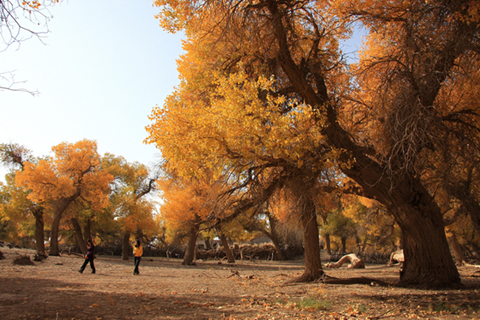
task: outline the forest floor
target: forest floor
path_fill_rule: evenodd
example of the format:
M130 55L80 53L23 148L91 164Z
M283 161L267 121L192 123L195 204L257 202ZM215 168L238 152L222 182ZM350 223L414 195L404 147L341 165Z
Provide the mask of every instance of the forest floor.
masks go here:
M118 257L99 256L95 261L97 273L91 274L89 265L82 275L78 271L84 258L72 255L52 256L33 265L17 265L12 262L21 255L28 255L33 260L34 251L25 249L10 249L3 246L1 250L6 258L0 261L0 319L85 319L318 319L401 319L410 318L433 319L480 319L480 278L476 266L463 266L458 268L465 288L458 290L424 290L367 284L334 285L321 282L288 284L288 281L303 273L303 261L238 261L234 265L223 261L198 261L196 266L181 266L181 260L175 259L142 257L139 276L133 276L133 260L123 261ZM359 277L372 278L392 283L399 279L399 266L367 265L366 269L325 269L327 275L340 278Z

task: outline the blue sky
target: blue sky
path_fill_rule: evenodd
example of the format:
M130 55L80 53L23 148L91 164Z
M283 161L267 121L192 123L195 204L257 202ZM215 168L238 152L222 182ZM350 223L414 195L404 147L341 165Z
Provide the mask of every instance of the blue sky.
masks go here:
M50 155L51 147L65 141L73 143L85 138L97 141L100 154L107 152L123 156L130 162L136 161L149 165L159 161L159 154L153 145L144 145L143 141L147 135L145 128L149 123L148 116L156 104L161 105L166 97L179 82L175 61L181 53L181 35L172 35L162 30L154 17L159 8L153 8L151 0L73 0L64 2L49 9L53 17L49 24L50 32L44 40L45 44L33 38L23 42L19 48L12 46L5 52L0 52L0 72L14 71L16 81L27 81L18 86L40 93L35 97L27 93L0 91L0 104L2 123L0 127L0 143L18 143L26 146L37 156ZM6 171L2 168L1 175L2 180Z
M164 100L179 82L175 61L182 52L180 34L172 35L162 30L154 16L160 10L152 6L152 0L67 0L49 9L53 17L49 24L50 32L44 40L45 44L34 38L24 42L19 48L13 46L4 52L0 52L0 73L14 71L16 81L27 81L17 86L40 93L36 96L19 92L0 91L0 107L2 121L0 127L0 143L18 143L32 150L35 156L51 155L51 147L65 141L71 143L84 139L97 140L100 155L107 152L125 157L128 162L137 161L147 165L152 165L159 161L160 154L153 145L145 145L143 141L147 135L144 127L150 124L148 116L156 105L162 105ZM358 36L344 51L350 52L358 50L359 40ZM4 180L7 170L0 166L0 180Z

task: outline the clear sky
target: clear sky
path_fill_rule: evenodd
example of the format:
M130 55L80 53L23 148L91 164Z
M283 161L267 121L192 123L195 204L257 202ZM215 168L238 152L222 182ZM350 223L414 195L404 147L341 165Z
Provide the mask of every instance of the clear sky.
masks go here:
M172 35L162 30L154 16L160 10L152 6L152 0L65 0L60 4L49 9L53 17L49 24L50 32L44 40L45 44L34 38L23 42L19 49L15 46L0 54L0 73L14 71L16 81L27 81L19 86L40 93L35 97L27 93L0 91L0 109L1 113L0 143L18 143L32 150L35 156L51 155L51 147L65 141L71 143L84 139L97 140L100 155L107 152L125 157L128 162L138 161L149 166L159 160L159 153L153 145L144 145L143 141L147 135L145 128L150 122L147 117L156 105L161 105L166 97L179 82L175 61L181 53L181 34ZM7 171L1 167L0 173L2 181Z
M19 49L15 46L0 54L0 73L14 71L16 81L27 81L19 86L32 91L40 91L37 96L19 92L0 91L0 143L18 143L30 149L34 156L51 155L51 147L65 141L71 143L84 139L96 140L101 155L107 152L124 157L129 162L137 161L150 166L158 161L160 156L154 145L145 145L143 141L147 135L144 127L150 124L148 116L156 105L162 105L165 98L179 82L175 61L182 52L180 34L172 35L162 30L154 16L160 9L152 7L152 0L63 0L62 4L49 8L53 18L49 24L50 32L44 40L44 44L34 38L22 43ZM359 38L349 44L344 50L350 52L358 50ZM6 170L0 164L0 181L4 181Z

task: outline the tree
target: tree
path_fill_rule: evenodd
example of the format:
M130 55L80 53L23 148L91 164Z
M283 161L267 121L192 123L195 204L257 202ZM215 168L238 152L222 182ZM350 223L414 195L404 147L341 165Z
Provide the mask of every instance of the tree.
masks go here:
M45 209L41 204L31 200L28 197L28 191L22 187L16 186L15 177L14 175L6 175L7 185L5 191L9 201L5 201L3 205L3 212L21 212L33 215L35 219L35 238L37 253L40 255L45 256L45 247L44 243L45 239L44 232L44 213ZM17 144L12 143L8 144L0 144L0 159L4 165L23 170L26 163L31 162L38 161L38 159L34 159L29 149Z
M108 209L121 221L123 231L122 256L122 260L128 260L131 233L135 233L136 239L141 239L145 236L150 235L156 231L158 227L153 217L154 209L154 202L145 197L155 191L155 183L156 177L152 177L148 167L138 162L129 163L122 157L106 153L102 160L102 167L109 172L115 177L110 198L112 206Z
M100 157L97 151L96 141L82 140L74 144L62 143L53 147L54 157L39 161L38 164L26 162L23 171L16 171L16 184L30 191L28 198L33 201L49 208L53 213L53 220L51 230L50 255L59 255L58 240L60 222L64 213L72 203L77 201L87 203L90 207L98 209L106 207L108 203L108 197L109 183L114 179L111 175L100 167Z
M192 178L193 179L180 178L176 176L165 177L159 181L159 186L163 193L164 203L161 207L161 213L166 222L168 227L188 236L187 247L182 264L187 265L194 264L195 251L197 238L200 230L201 224L206 222L208 215L211 211L215 198L211 196L212 192L216 197L212 187L211 181Z
M163 8L159 16L163 26L172 31L183 29L188 39L184 47L187 53L179 63L182 84L166 102L164 109L153 111L154 125L150 126L150 141L157 143L168 158L180 162L181 169L187 169L189 161L215 158L219 161L237 162L238 168L257 168L259 163L277 166L284 160L294 160L295 167L316 166L315 172L330 164L359 185L364 196L380 201L394 217L402 232L406 266L400 276L400 284L427 287L457 286L461 281L449 251L440 208L426 182L423 169L427 163L420 161L454 140L449 133L476 132L476 113L447 93L459 84L457 62L478 62L478 38L479 24L476 3L469 1L389 1L311 1L305 2L264 0L255 2L201 2L157 0L155 4ZM341 58L338 42L348 36L353 16L370 30L368 46L357 66L348 65ZM184 138L185 145L170 149L176 136ZM158 126L167 124L169 117L179 128L169 126L164 131ZM474 154L477 143L462 145ZM207 125L209 117L218 123L217 129ZM193 148L188 142L194 136L198 142ZM289 126L284 123L290 119L296 121ZM263 80L269 87L259 85Z

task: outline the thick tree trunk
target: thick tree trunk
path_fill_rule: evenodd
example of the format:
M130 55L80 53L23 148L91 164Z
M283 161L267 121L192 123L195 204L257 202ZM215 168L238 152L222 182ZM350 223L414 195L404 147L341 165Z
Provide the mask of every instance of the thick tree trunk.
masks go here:
M195 254L196 242L198 237L199 229L199 225L196 223L194 223L189 232L189 236L187 244L186 250L182 264L183 265L191 265L195 264Z
M460 277L452 258L445 234L443 219L440 208L435 203L432 197L417 178L406 176L402 179L392 180L387 177L382 168L372 161L366 159L359 155L357 161L368 162L369 164L359 164L363 171L354 166L343 171L362 186L366 192L386 206L393 215L402 232L405 260L404 267L400 275L399 285L429 288L456 287L461 284Z
M124 233L122 245L122 260L129 260L130 241L130 237L131 233L132 232L128 231Z
M80 194L80 189L75 194L68 198L62 198L56 201L53 214L54 216L51 229L50 250L49 255L55 256L59 256L59 248L58 243L59 227L62 216L69 206Z
M305 261L305 268L304 273L295 281L302 282L308 282L317 280L324 274L321 263L319 237L318 226L314 203L310 196L305 196L303 199L303 210L300 218L303 229L304 239Z
M276 250L277 254L278 260L286 260L285 255L281 246L277 232L277 220L274 216L269 216L270 230L271 230L270 237Z
M44 223L43 208L33 208L32 212L35 218L35 237L37 254L44 256L46 256L45 247L45 242L44 244L45 239L44 230Z
M73 226L77 242L80 249L83 254L86 255L87 251L86 241L85 240L82 234L81 226L76 218L72 218L71 220L72 226Z
M230 249L227 239L221 230L217 230L218 235L224 248L227 259L229 263L235 263L235 260L231 250Z
M91 232L91 224L92 220L89 218L88 217L85 225L84 228L84 238L87 239L93 240Z

